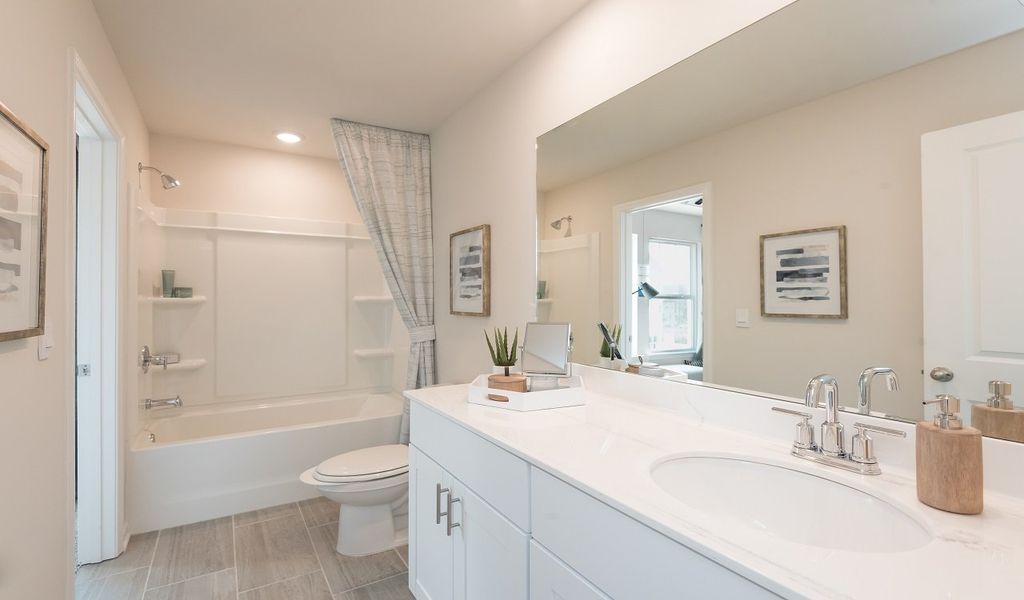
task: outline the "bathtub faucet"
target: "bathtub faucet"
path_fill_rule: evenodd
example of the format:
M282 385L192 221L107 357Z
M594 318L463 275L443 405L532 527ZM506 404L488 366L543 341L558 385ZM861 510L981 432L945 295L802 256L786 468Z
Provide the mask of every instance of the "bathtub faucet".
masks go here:
M183 402L179 394L173 398L157 399L145 399L144 404L145 410L162 407L168 407L183 408Z

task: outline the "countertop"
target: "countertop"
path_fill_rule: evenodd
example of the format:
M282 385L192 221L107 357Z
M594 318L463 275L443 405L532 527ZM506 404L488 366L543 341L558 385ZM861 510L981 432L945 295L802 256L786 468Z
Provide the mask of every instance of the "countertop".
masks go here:
M884 457L880 457L883 474L872 478L821 466L789 455L790 444L692 421L671 411L588 391L586 406L523 413L467 403L467 385L453 385L406 391L407 399L444 416L657 531L785 598L901 598L950 599L1011 598L1024 596L1024 501L987 492L985 510L981 515L965 516L942 512L917 502L915 483L910 473L886 472ZM877 495L900 507L930 531L934 539L922 548L892 554L831 550L794 543L754 529L693 510L663 491L649 475L653 464L667 456L682 453L738 454L824 477ZM813 510L829 511L812 497L791 499Z

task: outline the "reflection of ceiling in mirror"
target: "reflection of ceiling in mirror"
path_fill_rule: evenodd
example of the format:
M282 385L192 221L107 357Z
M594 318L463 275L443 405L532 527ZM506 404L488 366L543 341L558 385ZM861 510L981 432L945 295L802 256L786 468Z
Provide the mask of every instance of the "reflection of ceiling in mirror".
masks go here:
M856 2L836 2L829 0L800 0L542 136L538 145L538 189L546 191L678 145L1014 31L1024 27L1024 12L1017 3L1000 0L959 0L936 3L932 0L863 0Z

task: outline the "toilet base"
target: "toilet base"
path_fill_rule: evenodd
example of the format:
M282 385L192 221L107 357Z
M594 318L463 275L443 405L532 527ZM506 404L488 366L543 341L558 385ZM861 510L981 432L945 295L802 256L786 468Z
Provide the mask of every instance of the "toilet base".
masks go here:
M348 556L362 556L379 553L394 548L396 544L396 534L392 507L388 504L372 506L340 506L336 552Z

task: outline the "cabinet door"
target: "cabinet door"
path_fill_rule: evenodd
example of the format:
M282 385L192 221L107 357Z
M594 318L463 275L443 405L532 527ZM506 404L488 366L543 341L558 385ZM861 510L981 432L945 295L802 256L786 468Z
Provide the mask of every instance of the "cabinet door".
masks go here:
M529 576L530 600L609 600L608 596L603 594L578 574L535 542L530 542L530 567Z
M438 494L438 484L443 488L451 488L451 479L438 465L411 445L410 450L410 524L409 531L410 587L417 600L450 600L453 596L453 538L448 535L444 516L437 524L437 512L439 504L442 511L446 508L446 493Z
M453 492L460 502L456 503L453 513L459 526L453 530L455 549L455 600L527 600L528 593L529 536L457 480L453 484Z

